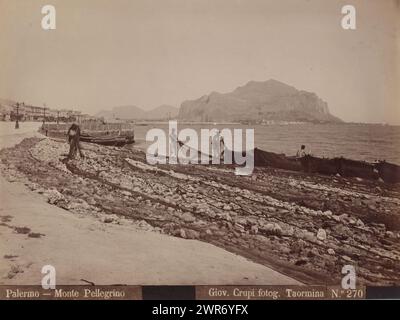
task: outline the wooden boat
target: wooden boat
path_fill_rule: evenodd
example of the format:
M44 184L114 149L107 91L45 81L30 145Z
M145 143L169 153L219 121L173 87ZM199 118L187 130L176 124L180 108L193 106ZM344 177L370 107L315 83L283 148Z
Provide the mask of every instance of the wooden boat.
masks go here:
M374 167L379 171L379 175L385 182L392 183L396 183L400 182L400 166L385 161L381 161L374 165L376 166Z
M339 174L344 177L356 177L369 180L376 180L380 178L387 183L400 183L400 166L384 161L376 163L371 163L343 158L320 158L309 155L301 158L289 157L283 154L278 154L271 152L269 152L255 148L254 151L254 165L257 167L270 167L295 171L301 171L309 173L315 173L327 175L334 175Z
M292 157L288 157L283 154L278 154L271 152L269 152L256 148L254 150L254 165L260 167L272 167L282 169L297 171L302 171L302 163L297 159Z
M127 144L131 144L135 142L133 136L127 135L112 135L94 136L82 133L79 139L83 142L93 143L101 145L110 146L123 146Z

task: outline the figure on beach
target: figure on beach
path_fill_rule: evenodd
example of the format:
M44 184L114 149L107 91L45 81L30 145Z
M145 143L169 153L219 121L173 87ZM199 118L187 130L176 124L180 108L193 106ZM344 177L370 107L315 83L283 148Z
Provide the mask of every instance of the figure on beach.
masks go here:
M69 149L68 159L74 159L78 150L81 158L85 158L81 148L80 143L80 128L78 124L73 123L69 129L68 132L68 141L70 145L70 151Z
M297 151L296 156L296 157L301 158L311 153L308 151L306 151L306 147L305 145L301 145L301 148Z
M170 159L174 162L172 163L176 163L177 161L177 156L178 156L177 152L178 143L178 139L175 128L172 128L170 135L170 153L169 151Z
M218 160L216 159L220 160L224 155L225 144L224 139L219 130L217 130L213 136L212 139L212 145L213 159Z

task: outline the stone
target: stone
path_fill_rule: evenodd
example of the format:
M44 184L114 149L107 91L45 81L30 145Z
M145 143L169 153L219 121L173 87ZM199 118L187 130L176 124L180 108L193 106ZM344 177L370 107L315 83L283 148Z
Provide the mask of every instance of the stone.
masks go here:
M327 237L326 232L325 230L320 228L317 233L317 239L321 241L325 241Z
M263 226L263 230L267 233L272 233L274 230L274 224L272 223L268 223L264 225Z
M300 231L298 234L299 237L311 242L315 240L314 233L306 230L304 231Z
M258 233L258 229L257 225L253 225L251 228L250 233L253 234L257 234Z
M187 238L186 233L184 229L180 229L179 232L180 237L186 239Z
M277 235L281 235L282 233L282 228L279 224L275 223L274 226L274 233Z
M327 251L329 255L335 255L335 253L334 249L330 248L327 250Z
M137 224L139 228L145 230L150 231L154 228L151 225L144 220L142 220Z
M336 215L332 215L331 218L337 222L340 222L340 217Z
M299 239L298 240L293 242L291 246L291 251L295 253L299 253L305 248L306 244L305 240Z
M115 220L113 218L109 217L104 217L103 220L104 223L111 223Z
M183 213L181 217L183 221L187 222L188 223L192 222L196 220L194 216L188 212L184 212L186 213Z
M396 238L395 234L391 231L386 231L385 233L386 237L394 239Z
M349 257L345 255L341 257L344 258L342 259L349 262L353 260Z
M185 230L186 236L189 239L199 239L200 235L200 233L194 230L190 229L187 229Z
M364 227L364 224L362 220L358 219L356 223L357 226L360 227Z
M55 189L54 189L46 191L46 194L48 198L48 203L53 204L57 204L60 200L64 200L64 196L59 192Z
M245 230L244 226L238 223L236 223L234 224L235 230L236 228L239 232L244 233L245 231Z

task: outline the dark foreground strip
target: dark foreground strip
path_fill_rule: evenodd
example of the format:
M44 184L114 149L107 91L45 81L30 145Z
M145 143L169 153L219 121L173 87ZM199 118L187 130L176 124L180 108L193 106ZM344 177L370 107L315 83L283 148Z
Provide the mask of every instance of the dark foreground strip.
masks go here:
M122 300L215 300L234 301L271 300L353 300L376 299L400 299L400 287L368 287L360 286L355 289L343 289L338 286L288 286L276 285L272 286L250 285L239 286L231 285L224 286L218 285L212 286L208 285L200 286L139 286L117 285L104 286L92 285L78 285L58 286L54 289L44 289L40 286L21 286L0 286L0 300Z

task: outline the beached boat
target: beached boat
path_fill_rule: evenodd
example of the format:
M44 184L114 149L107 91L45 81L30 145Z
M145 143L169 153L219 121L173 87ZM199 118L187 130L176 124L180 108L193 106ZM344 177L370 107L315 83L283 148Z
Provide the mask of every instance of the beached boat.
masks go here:
M89 143L93 143L108 146L122 146L134 143L134 132L132 124L124 124L116 123L114 124L84 123L80 124L81 130L80 141ZM47 136L58 138L66 138L70 124L50 124L46 123L41 126L40 131Z
M293 157L289 157L283 154L278 154L271 152L269 152L255 148L254 151L254 165L257 167L270 167L295 171L301 171L309 173L315 173L329 175L338 175L345 177L355 177L370 180L378 180L380 177L384 182L391 183L400 183L400 166L384 161L373 163L348 159L342 157L338 158L320 158L309 155L299 158Z
M111 146L123 146L125 145L134 143L134 137L130 135L113 135L93 136L88 134L82 133L79 139L83 142L93 143L102 145Z

